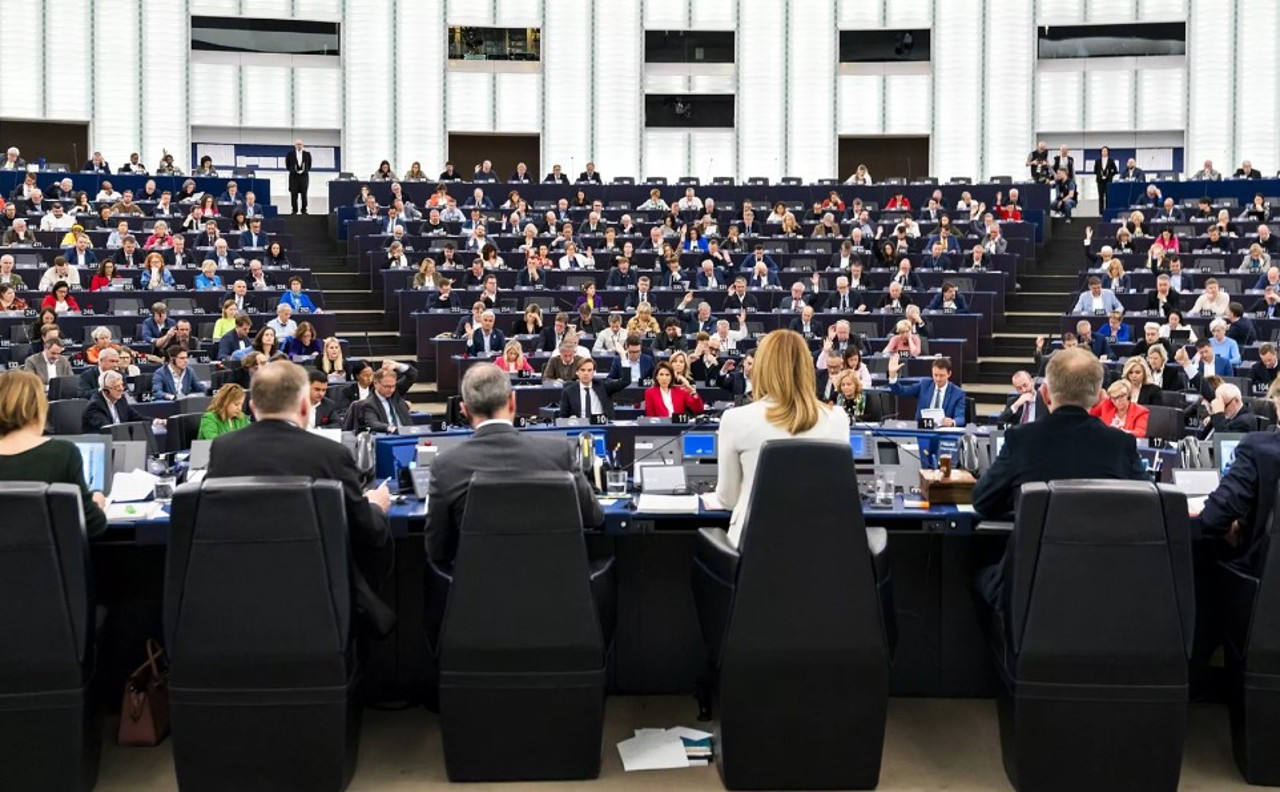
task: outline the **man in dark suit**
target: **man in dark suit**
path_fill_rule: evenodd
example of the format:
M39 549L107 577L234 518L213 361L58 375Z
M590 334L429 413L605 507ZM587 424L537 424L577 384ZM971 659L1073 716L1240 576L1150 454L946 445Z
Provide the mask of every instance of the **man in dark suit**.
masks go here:
M109 371L117 371L119 361L119 352L114 347L108 347L100 352L97 366L87 368L81 373L77 391L77 398L88 399L100 390L102 375Z
M568 184L568 177L562 172L560 164L554 164L552 170L543 180L543 184L548 183L566 185Z
M924 410L929 409L941 410L944 416L941 422L941 427L962 427L966 424L967 398L962 389L950 381L952 372L950 359L938 356L932 363L930 379L909 383L899 382L899 374L904 365L900 356L891 355L888 362L889 388L897 396L914 396L917 400L915 420L920 421Z
M642 339L637 335L629 335L626 341L626 355L614 358L607 378L608 392L615 393L630 385L639 385L653 378L655 366L654 357L643 353Z
M356 613L368 621L379 635L385 635L394 627L395 615L376 595L375 588L392 568L385 550L391 541L385 513L390 509L390 495L385 486L362 493L359 473L351 453L340 444L304 431L310 422L311 402L306 371L301 366L283 361L262 367L253 379L252 408L256 421L244 429L223 435L213 441L207 478L250 476L301 476L339 481L343 488L346 517L355 567L352 576L353 597Z
M367 429L377 433L397 433L402 427L411 427L413 423L410 406L398 390L398 384L395 371L384 367L374 373L373 392L354 409L358 410L358 430Z
M301 139L296 139L292 150L286 156L286 168L289 173L289 188L291 200L291 213L296 215L298 211L299 198L301 201L301 210L304 216L307 212L307 195L309 184L309 177L312 167L312 157L311 152L305 150Z
M751 396L751 374L754 363L754 351L749 351L743 356L740 367L732 359L725 361L720 370L718 386L731 392L735 402L746 400Z
M309 393L312 406L310 428L328 428L333 427L337 412L337 405L333 400L327 397L328 387L327 378L323 372L315 369L308 369Z
M1133 436L1105 425L1087 413L1095 402L1104 377L1102 364L1084 348L1077 347L1058 351L1049 360L1046 373L1049 416L1031 423L1012 427L1006 432L1003 448L989 470L979 480L973 492L973 508L985 519L1007 519L1012 512L1019 489L1024 483L1082 479L1142 480L1146 479ZM1007 606L1002 590L1017 538L1016 525L1001 562L980 572L977 585L990 607L1003 617Z
M615 415L609 383L598 383L594 381L595 368L594 359L584 358L579 363L575 373L576 381L569 382L564 387L560 397L557 416L562 418L577 417L588 419L592 416L603 414L611 421Z
M1010 398L1006 407L1000 415L997 422L1004 425L1029 423L1046 418L1049 412L1042 398L1035 388L1032 376L1027 371L1018 371L1013 375L1012 380L1016 395Z
M501 353L506 341L504 334L494 327L496 317L492 310L485 310L480 316L480 323L478 327L473 325L470 329L467 347L467 354L474 356L481 356L487 354Z
M443 569L451 567L457 551L459 532L465 510L470 477L477 471L514 473L547 470L573 472L584 528L602 525L604 516L586 480L573 464L572 445L560 436L544 436L518 432L511 424L516 411L514 395L507 374L491 364L480 364L469 369L460 384L463 409L475 432L466 442L439 454L432 467L425 533L427 553L432 562Z
M52 330L44 334L42 341L43 351L29 355L23 362L23 370L34 374L39 377L47 389L51 377L69 377L74 375L70 363L63 354L64 348L61 338L56 330ZM91 369L96 377L97 369Z
M807 305L802 308L799 316L795 317L789 324L789 329L808 338L814 338L821 337L824 332L824 325L814 317L815 309L811 306Z
M637 307L640 303L650 303L651 291L651 278L647 275L640 275L637 281L636 290L627 293L626 307L633 309Z
M747 282L745 277L738 275L730 287L724 303L723 309L730 312L755 311L758 306L757 298L747 290Z
M1107 189L1111 182L1118 176L1118 164L1110 155L1109 147L1103 146L1100 150L1099 157L1093 162L1093 173L1098 191L1100 212L1105 216L1106 198Z
M1262 572L1267 544L1268 524L1275 506L1276 483L1280 478L1280 434L1269 432L1254 432L1246 435L1236 448L1234 458L1216 490L1208 496L1200 517L1203 535L1224 540L1215 550L1226 557L1226 563L1248 574L1257 575Z
M585 168L578 178L578 183L590 183L599 185L602 184L602 177L596 170L593 162L587 162Z
M100 389L94 392L90 398L82 417L82 431L91 434L100 433L107 425L147 420L136 412L125 396L126 388L123 376L117 371L112 370L103 374Z

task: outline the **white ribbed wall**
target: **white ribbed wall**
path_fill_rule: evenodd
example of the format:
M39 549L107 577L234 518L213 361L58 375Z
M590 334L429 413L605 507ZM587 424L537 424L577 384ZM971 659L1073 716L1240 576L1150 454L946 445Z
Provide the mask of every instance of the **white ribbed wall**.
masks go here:
M0 0L0 117L92 120L91 143L116 164L136 149L152 165L165 147L186 159L191 127L277 129L284 140L293 129L342 129L344 169L367 174L385 157L401 172L415 159L430 173L445 160L448 131L541 133L543 163L559 162L575 173L591 158L605 175L820 177L834 175L838 135L931 135L931 172L941 177L1018 173L1038 133L1183 132L1189 163L1210 158L1227 170L1248 156L1264 173L1280 169L1280 88L1277 77L1280 19L1275 0L791 0L434 0L420 3L370 0ZM190 12L341 20L344 57L340 68L253 58L192 63L185 40ZM1190 72L1177 59L1136 64L1119 59L1035 67L1034 25L1187 19ZM542 27L543 63L524 72L448 69L444 36L450 24ZM684 74L643 66L643 31L647 29L736 29L738 62L728 69L697 67ZM931 26L935 65L842 66L836 63L838 29ZM644 90L733 92L739 99L735 130L643 130Z

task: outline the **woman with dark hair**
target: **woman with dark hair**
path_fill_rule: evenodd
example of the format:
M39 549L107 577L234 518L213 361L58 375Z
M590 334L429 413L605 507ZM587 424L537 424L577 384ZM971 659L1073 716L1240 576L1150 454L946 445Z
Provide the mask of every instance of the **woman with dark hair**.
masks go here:
M395 177L390 164L388 160L382 160L376 171L372 174L370 180L375 181L387 182L394 181Z
M103 258L99 263L98 267L90 282L90 291L97 291L104 288L109 288L113 279L116 277L116 266L114 260L107 258Z
M41 304L41 309L53 309L57 314L66 313L79 313L81 309L75 299L69 295L69 285L64 281L58 281L53 286L50 292L43 300Z
M199 161L198 168L193 172L193 176L204 177L211 177L215 178L219 175L214 166L211 156L205 154Z

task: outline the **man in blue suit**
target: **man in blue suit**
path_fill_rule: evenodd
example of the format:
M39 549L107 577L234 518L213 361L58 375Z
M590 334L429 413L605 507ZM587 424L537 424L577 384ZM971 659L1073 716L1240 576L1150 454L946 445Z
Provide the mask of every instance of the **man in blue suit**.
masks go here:
M898 382L898 376L904 364L899 356L893 354L888 361L889 387L894 394L902 396L913 396L917 398L916 421L920 420L924 409L941 409L944 413L941 427L961 427L965 426L966 396L959 387L950 383L952 368L949 358L941 357L934 359L931 379L907 383Z
M172 400L202 392L202 388L194 373L188 366L188 351L180 346L174 345L169 348L167 355L168 363L153 372L152 391L154 398Z
M481 356L489 354L500 354L506 342L505 335L494 327L496 317L492 310L486 310L480 316L480 326L472 326L469 331L469 340L466 348L469 355L474 356Z
M639 335L629 335L626 341L626 355L614 358L606 382L606 391L611 394L631 385L638 385L652 379L655 366L653 356L643 353L643 344Z
M1212 400L1215 396L1214 389L1208 384L1208 379L1213 376L1226 377L1234 375L1234 367L1226 358L1216 355L1208 339L1202 338L1195 343L1196 352L1194 358L1189 358L1184 347L1179 347L1174 355L1174 362L1181 366L1187 377L1189 387L1198 391L1207 400Z
M1200 518L1204 534L1230 540L1221 543L1219 551L1228 556L1227 563L1247 574L1256 575L1261 573L1265 554L1268 522L1275 506L1276 481L1280 479L1280 435L1272 432L1254 432L1246 435L1238 445L1228 471L1215 491L1208 496Z
M249 221L249 229L240 233L239 238L240 248L266 248L270 241L268 235L262 231L262 217L256 216Z
M714 262L710 259L704 259L696 276L696 284L698 289L721 289L727 286L724 274L716 268Z
M1093 276L1088 279L1088 289L1080 294L1079 298L1072 311L1074 314L1097 315L1108 315L1114 311L1119 311L1123 314L1124 308L1111 290L1102 288L1101 278Z
M764 263L770 271L777 271L779 268L777 263L770 256L766 254L762 244L757 244L754 248L753 252L742 259L739 265L739 269L744 272L754 272L757 264Z

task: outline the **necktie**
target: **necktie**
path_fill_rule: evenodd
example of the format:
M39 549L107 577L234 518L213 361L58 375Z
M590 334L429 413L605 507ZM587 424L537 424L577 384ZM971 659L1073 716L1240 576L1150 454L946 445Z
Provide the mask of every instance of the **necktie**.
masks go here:
M940 409L942 404L942 397L943 393L942 389L935 389L934 397L931 404L931 409Z
M581 398L582 408L581 406L582 418L589 419L591 415L591 410L590 393L589 389L584 386L582 389Z
M1202 383L1204 381L1205 373L1205 364L1202 359L1199 366L1199 377Z
M840 303L840 309L842 312L848 310L848 300L847 295L842 295Z
M1035 402L1033 400L1024 407L1022 415L1021 423L1025 424L1033 421L1033 413Z
M393 403L387 399L383 399L383 402L386 408L387 415L390 428L394 429L397 423L396 418L396 414Z

